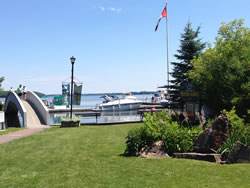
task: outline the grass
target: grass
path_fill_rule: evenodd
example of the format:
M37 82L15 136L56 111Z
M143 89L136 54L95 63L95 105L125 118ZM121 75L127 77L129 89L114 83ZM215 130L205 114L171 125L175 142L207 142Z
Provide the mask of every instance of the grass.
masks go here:
M250 187L250 164L221 165L202 161L169 158L163 159L145 159L133 157L125 157L121 155L125 149L125 138L128 131L135 127L141 126L141 124L123 124L125 125L102 126L83 126L79 128L52 128L24 138L0 145L0 179L1 187L103 187L203 187Z
M17 131L25 129L26 128L10 128L6 129L2 131L0 131L0 135L8 134L8 133Z

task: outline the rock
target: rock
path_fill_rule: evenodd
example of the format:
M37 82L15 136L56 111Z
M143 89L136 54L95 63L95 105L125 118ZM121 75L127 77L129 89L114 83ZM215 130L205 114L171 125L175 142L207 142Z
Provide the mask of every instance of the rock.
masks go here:
M212 125L210 126L202 132L194 143L193 151L195 152L202 153L210 153L217 150L221 145L227 138L230 128L229 120L227 116L222 114L216 118Z
M173 156L175 158L183 158L188 159L199 160L211 162L216 162L217 164L221 164L221 155L219 154L209 153L211 154L197 153L174 153Z
M164 158L169 157L167 153L165 151L165 145L163 141L158 141L154 143L153 143L151 147L146 147L141 149L139 157L144 158Z
M234 145L232 149L229 153L228 158L226 161L227 164L238 163L250 163L250 146L247 146L238 141L234 144Z

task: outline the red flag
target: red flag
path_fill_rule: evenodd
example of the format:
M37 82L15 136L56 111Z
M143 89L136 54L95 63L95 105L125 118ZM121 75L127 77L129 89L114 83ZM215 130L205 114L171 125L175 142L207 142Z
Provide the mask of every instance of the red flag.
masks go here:
M167 17L167 14L166 5L162 12L160 17L155 28L155 31L157 31L159 23L160 23L161 19L161 18L166 17Z
M166 5L164 9L162 12L161 17L167 17L167 14Z

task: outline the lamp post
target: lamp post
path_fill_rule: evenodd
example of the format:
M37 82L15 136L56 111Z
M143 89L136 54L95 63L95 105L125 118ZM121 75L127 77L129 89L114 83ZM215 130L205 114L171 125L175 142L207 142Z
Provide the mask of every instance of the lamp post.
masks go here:
M70 116L71 120L72 118L72 109L73 95L73 85L74 71L74 64L76 59L73 55L70 59L71 60L72 68L71 84L71 103Z

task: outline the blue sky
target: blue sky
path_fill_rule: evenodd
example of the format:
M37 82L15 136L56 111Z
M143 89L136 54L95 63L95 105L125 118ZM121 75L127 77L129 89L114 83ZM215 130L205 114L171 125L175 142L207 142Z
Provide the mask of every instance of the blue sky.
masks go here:
M72 55L76 57L75 70L75 75L83 84L83 93L145 91L154 91L158 86L166 84L167 75L166 38L166 21L162 19L157 32L153 32L166 1L160 0L0 0L0 76L4 76L3 88L7 90L11 87L17 88L20 83L26 85L28 90L39 91L48 94L61 93L61 82L71 77L71 64L69 59ZM168 0L169 36L169 61L175 61L174 55L179 46L180 35L189 19L194 29L201 24L201 32L200 36L204 41L213 43L222 21L229 22L235 19L245 18L245 26L250 27L249 0L209 0Z

